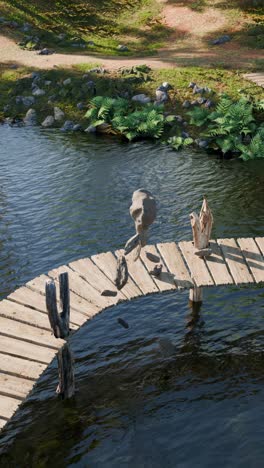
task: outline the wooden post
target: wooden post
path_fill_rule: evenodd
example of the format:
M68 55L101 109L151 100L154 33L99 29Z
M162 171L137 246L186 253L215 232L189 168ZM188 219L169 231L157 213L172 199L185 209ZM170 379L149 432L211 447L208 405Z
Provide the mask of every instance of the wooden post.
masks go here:
M189 299L191 302L202 303L203 295L203 291L201 287L195 287L191 289L190 290L189 295Z
M213 216L208 204L206 197L204 197L203 202L199 216L194 212L190 214L191 223L193 235L193 243L196 250L197 248L196 254L203 262L203 258L210 255L211 253L209 246L211 234L213 223ZM191 290L190 288L189 299L191 303L202 303L202 287L195 287Z
M208 204L206 197L204 198L202 206L199 217L195 212L191 213L190 216L193 235L193 240L194 246L197 250L201 250L209 248L209 244L213 222L213 216Z
M74 395L75 391L74 372L73 359L71 351L67 342L59 351L57 355L58 367L59 379L59 383L56 392L63 398L61 399L66 399L70 398Z
M62 314L59 313L57 307L57 301L56 286L54 280L50 280L46 282L46 305L49 319L51 327L56 338L66 338L69 334L70 329L69 328L70 309L69 296L69 290L68 273L63 273L59 275L60 295L60 301L62 309Z
M70 330L69 326L70 322L70 306L68 273L66 272L59 275L60 303L62 313L58 313L56 287L54 280L50 280L46 282L46 303L50 324L55 337L65 339L69 336ZM71 398L74 394L75 389L74 380L73 360L71 351L67 342L58 352L57 356L58 364L59 384L56 391L63 399Z

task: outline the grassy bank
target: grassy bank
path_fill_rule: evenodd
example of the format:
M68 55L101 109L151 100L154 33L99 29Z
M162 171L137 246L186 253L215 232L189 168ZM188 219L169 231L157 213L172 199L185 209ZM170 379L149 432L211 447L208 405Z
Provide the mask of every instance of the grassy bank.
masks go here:
M144 77L133 74L117 72L99 74L88 71L99 65L95 63L89 65L81 64L71 69L59 68L40 72L41 80L39 86L45 90L45 95L36 98L34 106L38 113L40 122L55 105L63 109L68 118L85 124L84 111L79 111L76 106L79 101L84 102L85 109L93 95L93 90L87 86L87 82L91 80L95 82L97 95L117 97L127 93L129 97L134 94L145 93L154 100L156 87L166 80L173 86L173 90L170 94L172 100L166 106L176 113L185 114L186 110L181 105L187 99L193 99L192 92L188 87L189 81L195 81L201 86L207 86L218 93L226 93L237 100L243 94L257 100L264 98L264 89L254 84L245 80L239 72L217 69L204 69L196 67L188 67L169 69L154 70L149 73L150 81L144 81ZM16 96L27 96L32 94L31 86L32 82L31 73L36 70L25 68L11 69L7 66L1 65L0 70L0 117L23 117L27 109L21 104L16 104ZM64 87L63 82L66 78L71 78L71 84ZM7 105L11 106L5 113L2 109Z
M60 128L66 120L71 121L84 131L91 123L97 131L126 137L129 141L135 138L154 138L169 142L174 149L196 142L198 146L202 144L225 153L229 147L234 151L244 143L249 144L264 120L264 90L256 85L243 79L239 74L225 70L209 69L205 72L202 68L182 68L152 71L136 67L109 73L103 70L96 64L80 65L72 69L56 69L38 72L26 68L13 69L2 67L0 81L0 119L15 122L22 121L29 107L36 109L38 125L42 123L45 118L54 114L54 106L65 113L60 121L53 121L51 126ZM164 106L154 106L156 88L164 81L169 82L172 87L168 100ZM254 157L262 157L262 139L264 135L263 130L254 141ZM142 93L149 97L153 103L147 107L130 99L135 95ZM25 100L32 99L32 88L34 93L36 88L32 87L32 83L42 94L34 97L34 103L25 104ZM230 108L225 98L226 94L239 104ZM195 82L203 97L199 97L190 86L190 82ZM213 111L222 99L221 110L218 114ZM247 158L251 158L251 153L243 146L243 150ZM92 107L94 111L89 111L90 121L84 114ZM207 99L210 103L211 112L206 106ZM211 113L215 116L216 120L212 122ZM32 82L37 72L37 82ZM95 95L99 97L94 100ZM245 141L243 135L247 136Z
M154 0L136 0L132 2L124 0L87 0L83 2L71 0L59 0L55 2L51 0L39 0L26 2L22 0L5 0L0 2L0 15L11 21L15 21L22 25L27 22L33 27L25 34L29 35L33 33L39 37L43 45L56 48L56 51L68 51L72 53L76 52L80 53L84 49L76 47L78 43L87 45L85 49L90 54L115 55L150 55L163 45L168 36L168 29L162 24L160 15L161 11L160 5ZM5 32L21 40L26 36L17 28L12 29L6 27ZM124 44L130 49L126 52L121 52L116 49L119 44ZM63 39L58 38L60 34L66 35ZM88 44L93 41L93 45Z

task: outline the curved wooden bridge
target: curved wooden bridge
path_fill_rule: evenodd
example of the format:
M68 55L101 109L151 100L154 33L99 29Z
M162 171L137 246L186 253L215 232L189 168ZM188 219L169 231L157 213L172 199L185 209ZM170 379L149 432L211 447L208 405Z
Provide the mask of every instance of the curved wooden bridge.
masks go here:
M225 285L264 283L264 237L257 238L219 239L210 241L211 256L204 258L197 256L192 242L162 243L147 246L142 249L139 259L135 262L131 255L128 255L127 260L129 274L127 282L120 292L116 289L115 282L117 259L123 251L102 253L89 258L81 259L55 269L34 279L15 291L0 303L0 427L4 426L31 391L39 377L49 364L64 343L63 339L57 339L51 335L49 319L46 308L45 283L52 278L57 285L60 273L68 272L71 304L70 325L73 332L98 313L120 302L149 294L180 289ZM157 263L162 265L162 272L157 276L153 275L153 268Z

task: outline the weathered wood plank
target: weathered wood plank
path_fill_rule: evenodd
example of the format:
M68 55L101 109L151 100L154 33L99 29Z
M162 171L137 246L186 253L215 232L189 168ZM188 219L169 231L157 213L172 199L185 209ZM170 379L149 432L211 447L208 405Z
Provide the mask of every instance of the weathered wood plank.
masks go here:
M93 262L88 258L84 258L86 259L81 259L76 261L69 264L69 267L75 271L85 280L92 286L99 291L100 295L104 290L116 291L117 295L113 297L109 297L109 301L113 304L126 300L126 296L121 292L123 291L118 291L116 287L112 283Z
M20 321L27 324L32 325L36 327L44 329L48 331L50 330L49 320L47 315L37 310L30 309L17 303L8 300L4 300L0 302L0 316L6 317L11 319Z
M125 257L127 262L129 275L137 285L144 294L148 294L158 292L159 290L140 259L140 258L136 261L134 261L134 256L133 252ZM115 253L117 256L124 255L124 250L117 250Z
M253 238L238 238L237 242L240 248L248 266L257 284L258 283L264 282L264 259L260 252L258 247L255 242Z
M4 429L3 428L6 424L7 422L8 421L1 418L0 419L0 429Z
M181 241L179 245L186 262L191 273L191 276L195 283L197 287L206 286L211 286L215 284L207 268L205 261L194 254L196 250L191 242Z
M71 317L71 322L81 326L83 318L79 315L84 314L89 317L89 312L90 308L94 311L94 307L88 302L84 299L79 296L72 291L70 295ZM44 299L43 306L47 307L46 306L45 299L45 288L46 282L50 280L49 276L43 274L26 283L27 287L43 295ZM59 283L55 280L56 287L59 287Z
M234 284L233 278L231 276L229 272L225 261L220 247L218 245L215 240L210 240L210 249L212 250L212 254L208 257L204 259L210 272L213 278L216 285Z
M40 363L49 364L55 355L57 350L45 347L40 346L13 338L9 336L0 335L0 353L8 353L8 355L29 359L33 361L40 362Z
M59 348L63 345L64 341L59 339L54 338L49 332L17 321L5 318L6 317L0 317L0 334L8 335L26 341L55 349Z
M25 286L23 286L15 291L7 297L7 299L14 302L30 308L47 314L46 306L45 295L39 293ZM76 318L77 320L71 322L71 329L77 329L81 324L86 321L78 316ZM44 289L45 292L45 286Z
M10 375L0 372L0 394L9 396L13 398L24 399L29 393L32 389L35 383L31 380L26 379Z
M264 237L259 237L255 238L255 240L263 256L264 256Z
M190 275L185 265L180 251L177 246L173 241L169 243L158 243L157 247L170 272L174 275L174 280L178 288L188 288L194 286Z
M254 283L253 277L249 271L242 254L234 239L217 239L217 242L221 247L226 263L227 263L233 278L236 284Z
M115 256L114 256L112 252L102 253L97 255L93 255L91 258L92 260L98 267L111 281L114 285L114 283L116 276L117 264L117 260ZM122 289L122 293L129 299L131 299L142 295L142 293L131 278L129 276L127 283Z
M174 279L174 275L169 272L158 251L157 250L156 246L152 245L148 245L141 250L140 257L147 270L150 272L153 271L155 264L149 258L147 254L153 255L159 258L158 264L162 265L162 272L157 277L153 277L154 282L160 291L166 291L176 289L176 285Z
M13 356L8 355L0 353L0 371L6 372L20 377L31 379L37 379L42 373L46 369L46 365L38 362L35 362ZM2 340L2 337L0 337L0 340ZM52 359L53 355L51 358Z
M91 313L91 317L105 308L109 306L108 298L100 296L99 292L80 277L79 274L70 269L68 266L62 266L51 271L47 274L53 279L58 280L59 273L68 272L69 276L70 286L70 290L74 292L95 306Z
M8 419L14 414L21 402L22 401L14 398L7 397L9 396L0 395L0 417Z

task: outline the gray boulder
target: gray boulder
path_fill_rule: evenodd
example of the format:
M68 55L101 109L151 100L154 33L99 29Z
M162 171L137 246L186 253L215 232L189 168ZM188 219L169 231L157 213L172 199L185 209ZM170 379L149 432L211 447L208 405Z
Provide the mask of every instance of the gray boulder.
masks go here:
M63 40L66 38L66 34L65 33L61 33L57 36L58 38L58 39L62 41Z
M141 103L142 104L146 104L151 102L151 99L147 96L144 94L137 94L139 95L135 95L132 97L132 101Z
M32 95L38 97L42 96L46 94L45 90L41 89L37 86L33 89L32 94Z
M45 48L41 49L38 53L38 55L50 55L54 53L54 52L47 48Z
M204 88L202 87L197 86L199 85L195 85L193 89L193 94L200 94L204 93Z
M67 78L69 79L65 79L63 82L63 85L66 86L70 85L71 83L71 78Z
M37 125L37 114L35 110L36 109L30 109L28 110L23 120L24 124L28 126L33 126Z
M84 131L87 133L96 133L97 130L95 126L91 125L87 127Z
M215 45L221 45L226 43L230 41L231 41L231 37L228 35L224 35L212 41L212 44Z
M55 121L60 121L64 119L65 115L65 113L58 107L54 107L54 115Z
M52 115L48 115L50 116L47 116L41 124L41 126L45 128L52 127L54 124L55 120L53 116Z
M94 41L91 40L87 42L87 45L91 47L94 47L95 45Z
M35 102L35 98L32 96L22 96L22 102L24 106L28 107L32 106Z
M126 45L121 44L117 46L117 50L121 52L125 52L130 50L129 49Z
M183 108L187 108L191 107L191 104L189 100L185 100L182 105Z
M63 126L62 126L60 130L63 132L65 132L72 131L74 126L74 123L72 121L66 120L68 121L65 121Z
M83 130L81 125L79 124L75 124L72 129L72 131L76 132L77 131L82 131Z
M77 103L76 107L80 110L82 110L86 107L85 106L83 102L78 102L80 103Z
M212 105L214 105L212 101L208 99L209 100L206 100L205 104L205 108L210 108L214 106Z

